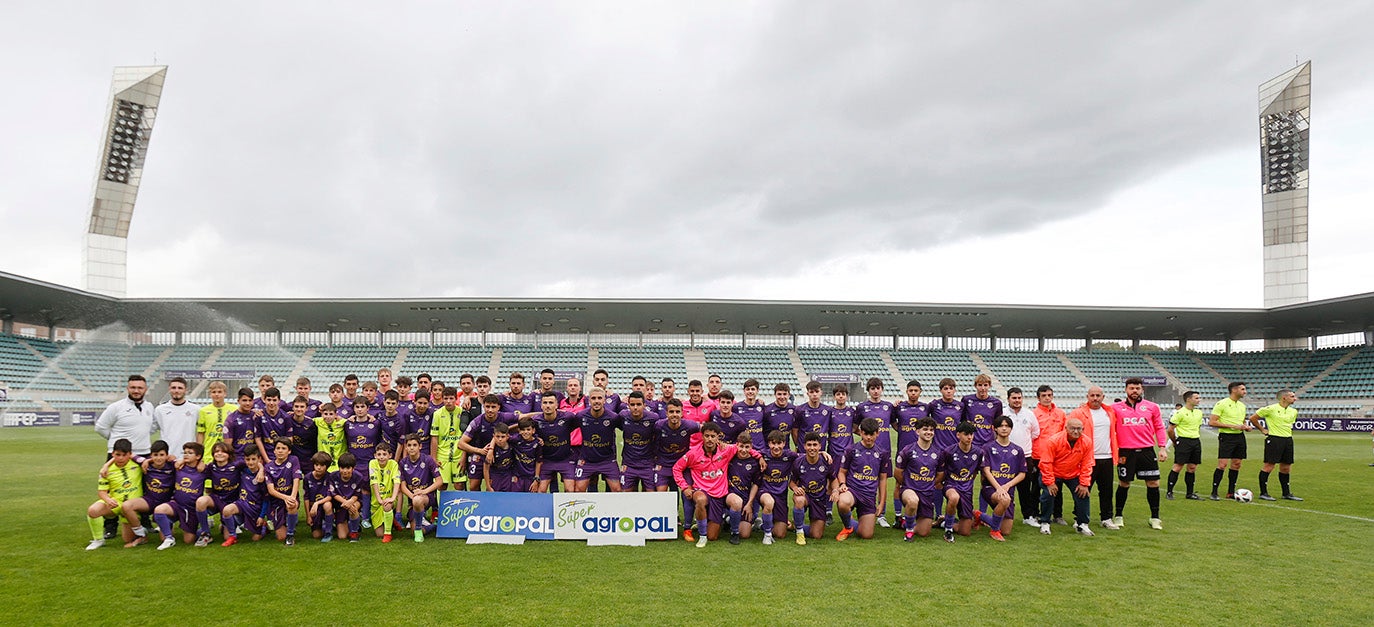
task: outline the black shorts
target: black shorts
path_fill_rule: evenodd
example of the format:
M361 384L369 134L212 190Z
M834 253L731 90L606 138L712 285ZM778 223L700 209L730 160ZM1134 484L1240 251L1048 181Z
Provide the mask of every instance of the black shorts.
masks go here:
M1218 436L1218 459L1240 459L1242 460L1247 458L1247 447L1245 435L1242 433L1235 434L1227 433L1220 433Z
M1292 464L1294 461L1294 446L1292 437L1270 436L1266 436L1263 461L1267 464Z
M1118 478L1122 481L1130 481L1136 478L1147 481L1156 481L1161 477L1156 454L1153 448L1118 449Z
M1179 437L1175 444L1174 464L1202 464L1202 447L1200 442L1200 438L1185 438Z

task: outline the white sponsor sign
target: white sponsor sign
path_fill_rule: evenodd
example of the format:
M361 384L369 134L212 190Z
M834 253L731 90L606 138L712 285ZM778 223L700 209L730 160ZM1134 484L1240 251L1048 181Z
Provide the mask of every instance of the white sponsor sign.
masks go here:
M674 539L677 535L677 509L678 494L674 492L652 492L644 493L554 493L554 535L557 540L586 540L611 536L650 539Z

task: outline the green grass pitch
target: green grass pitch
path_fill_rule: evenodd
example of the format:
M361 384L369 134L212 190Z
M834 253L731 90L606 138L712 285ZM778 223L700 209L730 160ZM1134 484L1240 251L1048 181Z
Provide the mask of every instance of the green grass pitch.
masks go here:
M984 623L1019 624L1369 624L1374 613L1369 587L1374 568L1374 475L1368 434L1299 434L1293 487L1305 503L1163 502L1164 531L1149 530L1143 483L1133 488L1123 530L1085 539L1058 525L1049 538L1019 523L1005 545L979 533L950 545L935 537L907 544L896 530L881 530L874 541L824 539L799 548L789 539L766 548L755 538L735 548L722 540L700 550L682 541L654 542L645 547L587 547L577 542L532 542L522 546L466 546L462 541L433 539L417 546L403 533L390 546L368 537L358 544L320 544L305 535L294 549L269 540L224 548L123 549L117 540L88 553L84 508L94 500L95 473L103 459L103 443L87 428L9 428L0 430L0 536L5 624L108 624L150 621L177 623L322 623L654 624ZM1242 471L1241 486L1255 489L1259 463L1252 458ZM1210 488L1211 467L1199 469L1199 491ZM1261 440L1252 435L1249 450L1261 451Z

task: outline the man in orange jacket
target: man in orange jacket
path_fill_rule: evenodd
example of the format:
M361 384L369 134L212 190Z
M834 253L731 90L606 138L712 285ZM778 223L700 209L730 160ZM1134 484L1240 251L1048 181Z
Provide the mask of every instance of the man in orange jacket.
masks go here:
M1122 520L1114 520L1114 492L1116 480L1114 470L1114 464L1118 447L1116 429L1116 417L1112 406L1104 403L1105 394L1101 387L1094 386L1089 388L1086 402L1071 412L1067 418L1080 420L1084 428L1084 436L1094 442L1092 482L1097 489L1101 524L1104 528L1113 530L1121 528Z
M1027 463L1027 478L1024 483L1029 486L1033 505L1022 507L1027 511L1026 524L1038 524L1039 512L1038 506L1043 492L1039 469L1040 460L1044 459L1047 444L1054 435L1063 432L1066 419L1065 413L1054 402L1054 391L1049 385L1041 385L1037 390L1037 404L1033 409L1039 428L1039 434L1032 442L1031 458ZM1060 494L1054 500L1053 522L1068 525L1063 519L1063 498Z
M1040 472L1045 491L1041 494L1040 517L1040 532L1046 535L1051 535L1050 519L1054 498L1064 489L1069 489L1074 499L1075 530L1086 536L1094 535L1088 523L1090 493L1094 464L1093 441L1085 432L1084 422L1072 417L1067 420L1065 430L1050 437L1044 448L1045 457L1040 460Z

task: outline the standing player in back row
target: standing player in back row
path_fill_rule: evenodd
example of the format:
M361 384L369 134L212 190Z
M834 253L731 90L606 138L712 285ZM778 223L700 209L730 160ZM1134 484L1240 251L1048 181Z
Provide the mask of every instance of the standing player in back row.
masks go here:
M1150 512L1149 526L1153 529L1163 529L1160 517L1159 463L1167 460L1167 434L1158 405L1143 398L1143 379L1131 376L1125 383L1125 400L1114 404L1113 409L1118 450L1117 455L1119 485L1116 491L1114 524L1119 527L1124 525L1123 513L1131 481L1137 477L1145 481Z
M961 399L962 409L962 420L972 422L976 428L973 446L980 449L988 445L994 438L994 420L1003 414L1003 404L1000 399L990 394L992 380L988 374L979 374L974 379L975 394L965 396Z
M889 458L889 466L892 452L891 430L895 407L891 402L882 399L884 389L882 380L875 377L867 380L866 385L868 396L867 400L858 404L855 409L854 424L860 425L866 420L870 418L877 420L879 424L875 446L880 449L886 451ZM887 528L891 526L886 518L887 500L883 499L878 505L876 520L879 527Z
M906 398L894 405L892 428L896 435L896 452L904 451L919 440L919 430L918 423L927 418L929 410L926 404L920 400L921 386L917 380L909 380L906 386ZM905 529L904 509L901 488L894 490L893 503L897 527Z
M1233 499L1241 466L1247 455L1245 433L1254 429L1247 421L1246 405L1241 401L1247 393L1246 386L1243 382L1230 382L1228 386L1228 397L1220 400L1214 404L1207 424L1218 429L1218 462L1213 478L1211 500L1220 501L1218 491L1224 471L1227 476L1228 485L1226 499Z
M1250 423L1261 429L1265 437L1263 467L1259 475L1260 499L1268 501L1276 500L1267 491L1268 479L1275 466L1279 467L1279 478L1283 500L1304 501L1291 492L1290 481L1291 467L1294 461L1294 451L1292 435L1292 427L1297 418L1297 410L1293 405L1297 399L1296 393L1284 388L1277 395L1277 402L1262 408L1249 418ZM1259 423L1260 419L1264 420L1263 426Z

